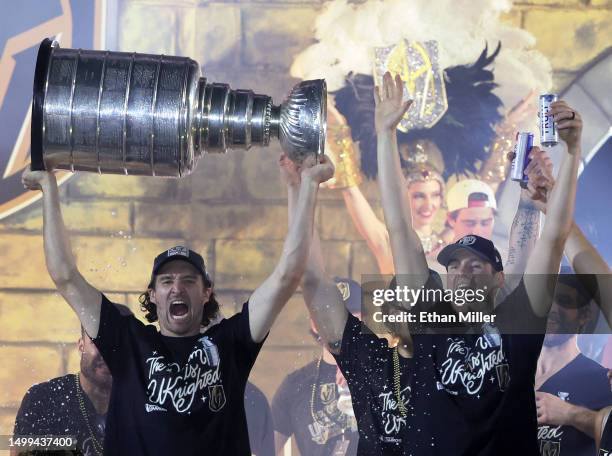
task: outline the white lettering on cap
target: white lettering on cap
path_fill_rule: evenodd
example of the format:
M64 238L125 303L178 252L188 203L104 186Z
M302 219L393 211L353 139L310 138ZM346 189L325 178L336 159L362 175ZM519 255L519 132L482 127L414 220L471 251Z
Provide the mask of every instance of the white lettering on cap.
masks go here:
M167 255L169 257L177 255L183 255L181 256L189 257L189 251L186 247L182 246L175 246L168 250Z
M458 241L458 244L465 246L473 245L476 241L476 237L474 236L466 236L464 237Z

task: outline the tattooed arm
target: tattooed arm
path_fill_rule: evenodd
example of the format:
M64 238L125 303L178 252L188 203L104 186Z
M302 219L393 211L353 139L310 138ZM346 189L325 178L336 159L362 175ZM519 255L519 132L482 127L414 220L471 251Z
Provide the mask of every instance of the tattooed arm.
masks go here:
M526 193L522 191L518 208L513 221L510 233L508 256L505 268L508 274L521 274L524 272L528 257L533 249L539 233L540 221L540 212Z
M519 283L526 266L527 261L533 250L539 233L540 221L540 212L528 195L525 190L522 190L518 207L511 227L509 241L508 257L504 268L506 273L502 294L506 295L513 291Z
M552 161L544 150L530 155L531 159L527 170L529 180L532 185L532 192L525 188L521 189L519 204L510 230L508 256L504 267L506 274L502 295L506 295L513 291L519 283L525 270L528 260L532 253L539 235L540 227L540 211L545 212L545 197L544 188L548 192L552 189L554 182L552 171ZM539 190L535 191L536 186Z

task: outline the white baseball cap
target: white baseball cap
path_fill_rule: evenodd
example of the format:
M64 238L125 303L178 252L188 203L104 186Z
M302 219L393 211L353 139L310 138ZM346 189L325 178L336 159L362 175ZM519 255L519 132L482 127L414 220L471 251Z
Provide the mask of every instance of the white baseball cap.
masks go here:
M476 179L464 179L453 185L448 191L446 196L447 208L448 212L453 212L457 210L473 207L490 207L496 210L497 208L495 196L491 187L484 182Z

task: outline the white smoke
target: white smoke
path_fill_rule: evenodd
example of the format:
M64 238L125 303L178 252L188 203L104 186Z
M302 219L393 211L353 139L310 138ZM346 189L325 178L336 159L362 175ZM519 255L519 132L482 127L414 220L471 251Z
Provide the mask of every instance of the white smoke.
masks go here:
M441 67L474 63L487 42L490 53L501 40L502 48L492 67L498 87L495 91L507 108L512 107L532 89L537 93L550 91L552 80L550 63L544 55L534 49L535 38L527 31L501 22L500 15L510 10L513 3L509 0L372 0L360 4L350 4L345 0L332 0L325 5L315 24L315 35L317 42L296 56L291 68L291 75L303 79L326 78L330 92L343 86L346 75L350 72L372 74L373 63L372 52L374 47L394 45L402 39L413 41L437 40Z

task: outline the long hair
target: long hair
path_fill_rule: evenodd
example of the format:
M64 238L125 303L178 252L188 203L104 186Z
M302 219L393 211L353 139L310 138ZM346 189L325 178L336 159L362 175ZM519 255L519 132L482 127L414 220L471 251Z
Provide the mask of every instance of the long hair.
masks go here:
M485 160L488 154L488 147L496 136L494 126L503 119L498 110L504 103L492 92L496 85L492 71L487 68L499 54L501 47L501 42L490 56L487 45L473 64L449 67L444 70L444 76L448 101L448 110L433 127L415 129L406 133L398 132L398 145L405 143L409 146L420 140L429 140L437 145L444 158L444 177L447 178L451 175L477 172L477 164ZM353 141L358 142L361 155L361 170L367 178L377 177L376 139L375 124L374 80L372 76L363 74L349 74L346 79L346 85L335 93L335 103L338 110L346 119L350 127ZM403 168L409 164L400 155L400 160Z
M139 301L142 311L145 312L145 317L148 322L152 323L158 321L157 308L155 303L151 302L149 290L154 288L155 282L157 275L154 274L147 288L147 291L143 292L139 297ZM218 315L220 308L220 306L216 299L216 296L213 290L210 295L209 300L204 305L201 324L203 326L208 326ZM204 286L208 288L213 287L213 283L208 274L202 275Z

